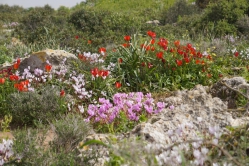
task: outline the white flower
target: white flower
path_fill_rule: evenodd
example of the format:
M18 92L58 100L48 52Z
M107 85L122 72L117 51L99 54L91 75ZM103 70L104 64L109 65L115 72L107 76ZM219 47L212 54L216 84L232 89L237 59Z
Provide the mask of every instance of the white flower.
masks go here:
M0 146L0 154L1 154L5 153L6 149L5 145L3 144L5 143L1 143Z
M218 145L218 139L213 139L212 142L213 144Z
M3 166L4 164L4 159L0 159L0 166Z
M195 149L193 153L194 157L197 159L201 158L201 152L199 150Z
M84 113L84 107L79 105L78 106L78 107L81 113Z
M202 147L201 150L202 154L205 155L207 154L209 150L205 147Z

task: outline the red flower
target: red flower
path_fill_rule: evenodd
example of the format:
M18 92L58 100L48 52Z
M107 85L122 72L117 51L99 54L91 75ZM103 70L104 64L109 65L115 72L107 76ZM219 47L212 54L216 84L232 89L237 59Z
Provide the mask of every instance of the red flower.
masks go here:
M198 59L196 59L195 63L198 64L200 64L202 62Z
M197 56L198 58L202 58L203 57L202 53L198 52L197 51Z
M179 49L177 50L178 54L183 55L185 53L181 50Z
M52 66L48 64L45 65L45 70L48 72L50 72L52 68Z
M26 81L21 81L20 84L22 84L24 86L28 86L29 82L29 80L24 80Z
M180 41L178 40L177 39L174 43L175 46L178 47L180 46Z
M237 57L239 56L239 52L237 50L235 53L234 51L234 56Z
M17 84L19 83L15 83L14 86L14 87L20 91L28 91L27 85L26 87L23 83L22 81L21 83Z
M187 45L187 48L191 49L192 47L192 46L189 42Z
M172 53L176 52L177 51L173 48L171 48L170 51Z
M162 38L160 38L158 44L158 45L164 49L165 50L167 50L168 42L166 39Z
M162 59L163 59L163 52L159 52L156 54L157 58Z
M104 54L105 54L106 50L104 47L100 47L102 48L99 48L99 53Z
M120 82L116 82L115 84L116 88L120 88L122 85Z
M186 61L184 62L189 63L190 62L190 58L187 57L183 59Z
M224 76L221 74L219 74L220 79L222 77Z
M91 70L91 74L95 77L97 76L99 71L98 72L98 68L95 68Z
M88 44L92 44L92 41L90 40L88 40Z
M63 90L61 90L60 95L61 97L65 96L65 91Z
M177 66L182 66L182 60L176 60Z
M153 45L155 43L155 39L153 39L149 42Z
M150 63L147 64L148 68L152 68L154 66Z
M125 43L121 45L123 45L123 47L127 48L131 45L129 43Z
M210 55L208 55L207 58L208 59L211 61L212 60L212 56Z
M166 60L164 59L162 59L162 63L166 63Z
M5 78L0 78L0 84L4 84L5 82Z
M145 47L146 51L149 51L150 50L150 46L149 45Z
M141 65L143 67L145 67L145 62L142 62Z
M11 81L18 81L19 79L20 78L16 75L10 75L9 78Z
M152 46L151 49L151 51L155 51L155 47Z
M108 76L109 75L109 71L107 70L102 70L101 73L102 73L101 76L104 77Z
M119 63L122 63L123 61L122 57L121 59L120 57L118 60Z
M209 78L213 77L212 76L212 74L208 73L207 76Z
M151 31L147 31L147 33L150 37L154 39L156 37L156 33L155 33Z
M82 54L78 54L78 58L83 61L86 61L88 59Z
M140 46L141 48L145 48L147 46L145 44L141 44Z
M75 36L76 41L78 38L79 40L79 36Z
M203 59L201 62L202 65L205 65L205 61Z
M18 63L14 63L13 67L16 71L19 67L19 64Z
M126 41L130 41L131 39L131 37L127 35L128 36L124 36L124 40Z

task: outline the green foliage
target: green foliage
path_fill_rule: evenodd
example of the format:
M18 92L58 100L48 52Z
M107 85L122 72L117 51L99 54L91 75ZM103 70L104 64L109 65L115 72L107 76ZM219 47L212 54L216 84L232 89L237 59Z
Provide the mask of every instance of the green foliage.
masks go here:
M8 81L10 80L6 78L6 79L1 75L0 74L0 78L4 78L5 79L5 83L4 84L0 84L0 114L2 117L9 114L9 111L10 109L7 103L8 101L8 96L13 93L17 92L17 91L14 87L14 82L12 81Z
M140 115L138 121L132 121L129 119L124 111L121 111L119 115L119 117L115 118L113 123L108 124L110 123L95 123L93 126L95 130L99 133L125 133L130 131L137 125L142 122L146 122L148 120L148 116L147 116L144 114Z
M4 23L8 24L12 22L18 22L19 20L25 12L25 9L19 6L13 5L15 6L11 6L0 4L0 23Z
M218 0L220 1L210 3L210 4L205 10L201 19L202 20L197 21L195 25L197 30L201 30L206 29L210 32L210 28L213 29L212 32L215 37L219 37L224 35L225 34L235 34L237 33L237 29L236 29L234 24L245 14L247 10L249 5L247 1L243 0L236 0L232 1L222 0ZM208 28L207 24L212 25L214 25Z
M249 34L249 19L248 15L244 15L244 16L238 19L235 25L240 33L245 34Z
M43 123L45 124L52 121L53 119L58 118L58 117L66 112L66 108L64 98L60 97L58 88L50 86L46 86L39 90L38 90L20 93L15 93L8 95L7 104L8 102L8 107L10 110L10 112L13 117L13 123L15 123L19 125L30 125L32 126L40 124L38 123Z
M196 5L190 4L185 0L177 0L170 8L163 11L161 15L162 24L167 24L176 23L179 19L180 17L194 15L192 14L200 13Z
M68 115L61 117L60 118L60 119L53 122L52 124L55 135L56 135L54 139L51 143L51 147L56 149L56 151L60 151L62 149L66 151L64 152L70 152L74 150L79 144L82 140L84 140L89 133L90 128L88 124L83 120L81 115L77 114L68 114Z
M66 165L75 166L88 165L90 166L95 164L97 160L101 155L96 148L92 148L92 150L86 151L79 151L79 141L84 141L81 139L85 138L88 134L89 129L87 124L83 121L79 115L69 115L58 120L51 124L54 129L53 135L47 135L52 132L42 125L42 128L36 129L26 129L18 130L14 131L14 136L15 138L13 147L15 156L6 164L13 165L20 165L18 166L27 165L39 165L43 166L48 165ZM51 140L51 138L56 137L48 142L47 139ZM62 138L58 137L62 136Z
M1 129L3 132L7 132L11 130L8 129L10 128L10 124L12 120L12 116L10 115L5 115L4 118L1 123Z
M151 91L159 91L163 89L173 90L178 89L188 89L193 87L197 84L209 85L213 82L218 79L219 69L212 60L211 54L205 57L200 51L195 49L190 43L183 45L176 46L167 42L173 42L163 38L158 39L155 43L164 43L167 48L165 50L157 45L151 44L149 39L147 42L142 43L140 39L135 35L128 47L119 46L115 52L110 53L107 59L107 63L111 62L116 64L114 71L111 72L122 81L122 85L127 88L127 91L140 91L144 92ZM157 57L160 52L163 56L159 58ZM119 63L119 59L122 59L122 63ZM151 48L155 48L152 52ZM179 61L179 64L176 62Z
M136 21L131 17L126 15L122 15L117 13L112 13L109 11L101 11L82 9L80 9L72 13L69 19L69 23L71 23L76 27L79 32L82 32L84 38L87 38L84 40L91 40L91 43L92 47L106 46L110 45L115 44L119 41L120 41L119 35L136 33L140 29L141 25L142 24ZM79 35L79 37L81 37L82 38L83 37ZM81 48L82 50L82 45Z
M9 52L7 48L5 47L7 46L0 45L0 64L2 64L6 62L11 62L12 61L12 57L10 55L9 57Z

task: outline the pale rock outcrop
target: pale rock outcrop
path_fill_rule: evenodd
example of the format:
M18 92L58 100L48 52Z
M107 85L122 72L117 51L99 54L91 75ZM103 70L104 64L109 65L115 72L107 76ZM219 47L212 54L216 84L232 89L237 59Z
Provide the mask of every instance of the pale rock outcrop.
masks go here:
M225 127L230 126L234 126L234 127L247 124L249 121L249 116L241 117L237 117L233 115L231 111L229 111L227 106L227 102L223 101L217 97L213 97L210 93L210 88L202 85L196 85L194 89L188 90L176 91L175 94L169 97L164 98L160 99L169 105L168 106L174 105L174 108L170 107L164 109L161 113L154 115L146 122L139 124L131 131L127 133L123 133L115 136L117 140L121 140L125 138L133 138L137 136L146 141L150 145L156 145L165 146L172 145L173 142L182 141L183 136L182 138L181 134L185 134L184 135L185 140L192 140L201 139L200 133L204 131L208 132L210 127L218 126L221 132L225 131ZM108 144L109 134L94 134L87 139L93 138L104 142ZM108 159L108 152L103 156L102 160ZM238 79L239 82L246 83L242 79ZM234 78L230 78L233 79L228 81L233 82ZM237 81L234 85L240 84ZM99 165L103 165L104 164L100 162ZM106 151L104 148L101 150ZM172 131L171 133L168 131Z
M57 69L61 63L62 63L65 58L67 59L66 63L66 65L68 61L75 59L77 59L77 58L74 54L67 52L63 50L56 50L48 49L41 51L32 53L29 57L23 59L21 62L18 70L22 73L26 67L30 66L30 71L32 72L37 68L45 70L45 65L49 63L46 62L48 62L52 65L53 69Z

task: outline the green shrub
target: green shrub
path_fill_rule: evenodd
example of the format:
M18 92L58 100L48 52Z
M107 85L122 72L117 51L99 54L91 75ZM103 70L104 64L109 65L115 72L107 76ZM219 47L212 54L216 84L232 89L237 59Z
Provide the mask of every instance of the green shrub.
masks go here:
M7 46L1 45L0 46L0 64L2 64L6 62L7 60L7 62L11 62L12 61L12 57L10 55L9 57L9 52L7 48L5 47Z
M54 119L58 117L66 112L66 108L64 98L60 97L58 93L59 93L59 90L55 87L49 86L45 86L47 87L43 87L40 91L37 90L33 92L31 91L27 92L15 93L9 95L7 100L11 115L13 116L13 123L15 123L21 125L38 125L38 123L43 123L45 124L52 121Z
M84 141L85 137L89 134L90 127L83 119L80 115L70 114L66 116L60 116L61 119L56 120L51 123L53 133L46 126L42 126L38 129L25 129L12 131L15 138L13 146L14 153L14 157L12 157L8 163L10 165L39 165L44 166L51 165L66 165L75 166L90 165L88 166L94 165L99 157L101 156L98 149L92 147L91 150L80 151L80 142Z
M99 11L83 9L81 9L72 13L69 19L69 23L72 23L77 29L79 31L83 33L85 38L86 37L92 41L92 47L106 46L112 44L117 44L120 39L118 36L126 34L129 35L133 34L140 30L141 24L138 20L134 20L133 18L126 15L116 14L118 13L112 13L108 11Z
M81 115L77 114L69 114L66 116L64 116L60 118L61 119L54 121L51 125L53 126L52 130L53 128L55 135L55 139L52 141L51 146L57 150L55 151L60 151L60 149L64 149L67 152L69 152L73 150L78 146L80 142L84 140L89 133L90 129L90 128L89 124L86 123Z
M244 15L244 16L237 20L236 24L235 24L239 32L243 34L248 34L249 32L249 19L248 15Z
M225 34L237 34L237 28L235 27L235 23L245 14L248 8L248 2L244 0L236 0L232 1L224 0L218 0L220 1L210 3L204 11L204 12L201 19L193 25L198 32L205 31L212 32L214 35L214 37L220 37L224 35ZM206 25L211 25L210 27ZM204 33L203 35L204 35L208 33Z
M19 21L24 13L25 13L25 9L23 7L15 5L12 6L0 4L0 23L2 22L6 24L8 24L12 22L19 22Z
M167 23L171 24L172 23L176 23L180 17L187 16L189 16L196 13L200 13L200 12L197 7L197 6L193 4L189 4L186 0L179 0L175 2L173 6L172 6L168 9L163 11L161 15L162 24L167 24Z

